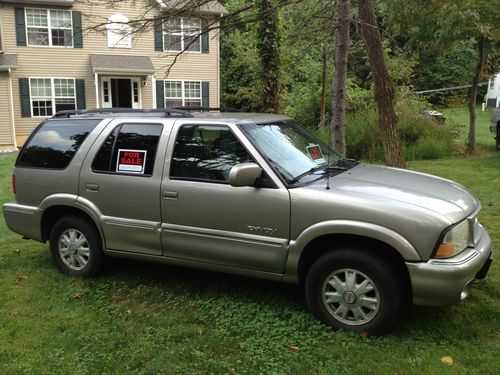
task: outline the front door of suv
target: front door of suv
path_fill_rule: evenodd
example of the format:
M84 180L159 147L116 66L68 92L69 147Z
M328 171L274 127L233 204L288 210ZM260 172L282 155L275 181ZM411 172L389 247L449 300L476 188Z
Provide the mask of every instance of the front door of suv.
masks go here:
M275 183L268 177L271 187L232 187L228 182L228 177L231 167L239 163L256 162L261 166L265 164L259 155L252 156L251 152L255 152L249 143L243 144L230 127L225 125L195 124L186 120L177 120L169 145L169 153L173 156L166 162L162 186L162 243L164 256L180 259L275 273L283 273L287 252L286 248L289 236L290 203L287 189Z
M160 187L167 140L171 128L161 123L135 119L131 121L113 121L99 137L93 145L82 166L79 185L79 195L96 206L101 215L100 221L104 234L107 249L147 254L161 255L161 240Z

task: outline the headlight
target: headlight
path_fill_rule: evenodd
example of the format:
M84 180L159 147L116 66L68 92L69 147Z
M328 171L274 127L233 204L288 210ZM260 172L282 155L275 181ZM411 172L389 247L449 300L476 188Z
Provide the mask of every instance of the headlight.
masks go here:
M469 220L465 220L453 227L446 233L436 253L436 257L443 258L447 257L451 257L459 253L465 249L469 246L471 236L470 229Z

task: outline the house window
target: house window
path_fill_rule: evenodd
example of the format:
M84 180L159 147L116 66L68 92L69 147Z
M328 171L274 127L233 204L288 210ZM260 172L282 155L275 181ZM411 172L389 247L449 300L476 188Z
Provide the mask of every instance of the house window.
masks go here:
M118 13L113 15L109 18L107 26L108 40L108 47L117 48L132 48L132 29L130 25L127 17L120 13Z
M184 106L195 107L201 107L202 103L201 81L165 81L165 108L174 107Z
M201 30L201 20L193 18L175 18L166 20L163 25L163 49L166 51L175 51L182 52L180 51L201 52L201 42L200 38Z
M74 78L30 78L30 97L32 109L32 116L35 117L51 116L58 111L67 110L72 110L76 109L75 82Z
M72 34L72 16L71 11L61 10L56 10L36 9L26 8L27 39L28 45L33 46L53 46L72 47L73 45Z

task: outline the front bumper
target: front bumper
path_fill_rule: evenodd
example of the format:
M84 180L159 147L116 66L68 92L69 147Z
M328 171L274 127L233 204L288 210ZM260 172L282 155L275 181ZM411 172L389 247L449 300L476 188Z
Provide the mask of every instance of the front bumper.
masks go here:
M413 293L413 303L416 305L431 305L433 306L454 304L468 296L470 291L471 285L474 280L481 279L485 277L492 259L492 243L488 234L480 224L476 222L475 229L476 246L465 250L459 254L451 258L443 259L431 259L426 262L415 263L407 262L406 264L410 276Z

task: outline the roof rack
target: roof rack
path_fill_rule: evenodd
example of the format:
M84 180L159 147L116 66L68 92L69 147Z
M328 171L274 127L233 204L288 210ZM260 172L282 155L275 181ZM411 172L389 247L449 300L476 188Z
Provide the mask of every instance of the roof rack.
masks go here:
M228 112L241 112L240 110L232 107L219 107L189 106L178 106L176 107L172 107L171 109L186 111L209 111Z
M70 116L77 115L102 114L164 114L165 117L195 117L186 110L176 108L154 109L138 109L115 107L113 108L98 108L94 109L74 110L65 110L57 112L53 117L56 118L60 118L64 117L69 118Z

